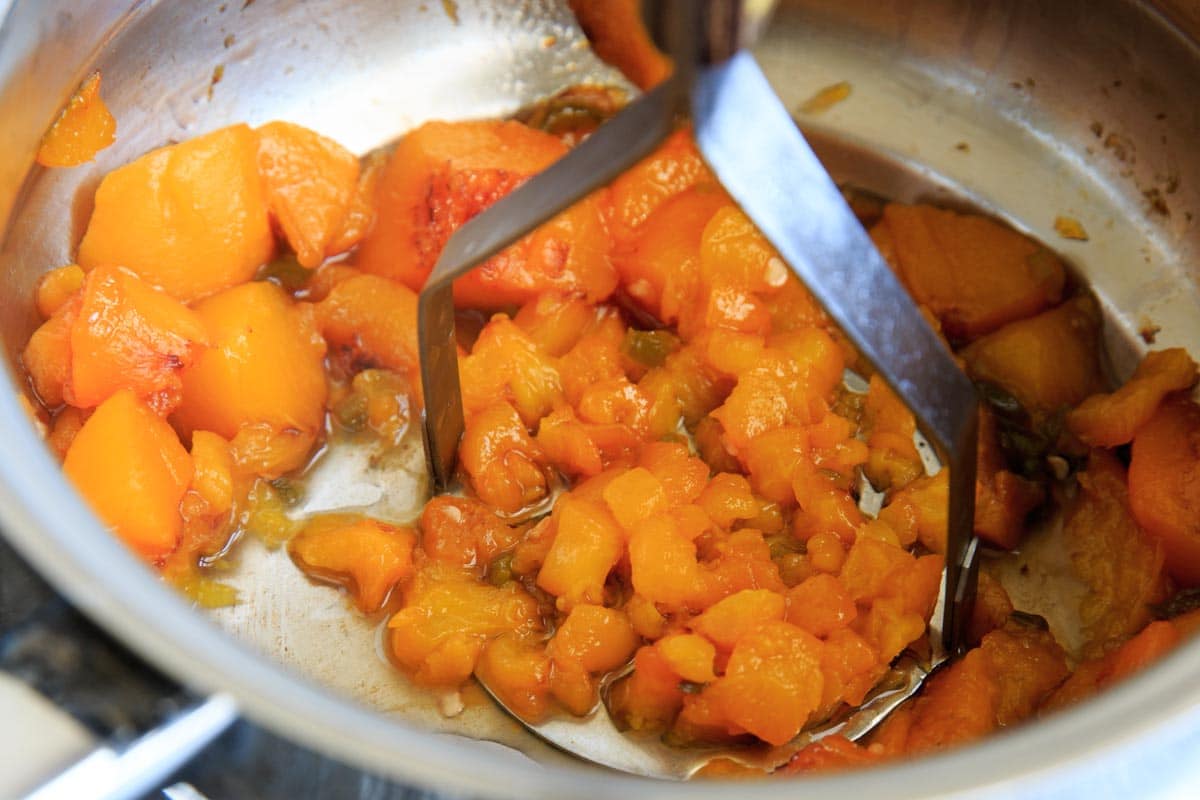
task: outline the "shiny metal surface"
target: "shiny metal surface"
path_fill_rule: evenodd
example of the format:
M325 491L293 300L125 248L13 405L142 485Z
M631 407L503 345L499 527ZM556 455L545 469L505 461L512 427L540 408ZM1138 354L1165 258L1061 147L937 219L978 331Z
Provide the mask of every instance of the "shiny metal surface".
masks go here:
M789 110L831 82L848 81L852 96L820 116L801 118L808 136L835 176L902 199L959 197L1000 215L1056 247L1096 289L1106 312L1113 371L1125 375L1144 344L1138 330L1157 325L1156 346L1198 347L1200 340L1200 235L1192 218L1198 206L1200 53L1148 5L1134 1L810 0L783 4L755 55ZM341 1L216 3L17 0L0 29L0 215L9 221L0 255L0 334L10 363L36 320L28 301L38 274L68 260L98 174L152 147L239 120L293 119L363 152L427 118L502 114L581 77L616 80L581 47L561 8L543 2L458 3L457 24L435 3L356 2L351 15ZM199 689L230 691L247 715L299 741L378 772L466 794L519 797L771 797L797 794L796 784L667 784L613 775L537 751L537 765L518 753L428 732L403 710L373 711L357 683L331 690L297 674L314 674L287 660L294 630L245 646L190 609L104 534L64 482L8 390L0 393L0 521L8 538L79 606L155 663ZM1084 706L966 749L887 769L803 782L805 796L1196 796L1200 735L1200 645L1192 643L1140 677ZM118 117L118 143L93 165L50 173L30 169L36 141L63 100L93 65L105 70L105 96ZM303 605L330 592L310 586L288 605L269 609L294 627L309 616ZM1090 233L1087 242L1059 240L1052 226L1058 213L1076 217ZM345 642L331 638L322 650L336 654ZM221 82L211 85L217 65L226 66ZM371 631L346 631L355 643Z

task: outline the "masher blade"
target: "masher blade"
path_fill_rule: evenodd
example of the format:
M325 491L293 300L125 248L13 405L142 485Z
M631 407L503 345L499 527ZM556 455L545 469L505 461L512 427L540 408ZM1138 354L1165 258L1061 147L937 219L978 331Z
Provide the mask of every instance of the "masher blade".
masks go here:
M941 449L950 469L950 506L946 562L947 600L940 633L949 648L958 645L972 591L968 544L973 534L977 398L973 386L885 262L750 54L743 51L722 63L698 69L691 93L692 120L699 149L718 179L858 349L914 413L923 432Z
M686 97L686 88L674 77L635 101L560 159L463 225L449 238L420 294L418 306L418 340L423 401L423 430L427 456L437 489L444 492L452 482L457 449L465 427L454 329L453 280L533 231L536 227L608 183L651 152L673 130L676 114Z

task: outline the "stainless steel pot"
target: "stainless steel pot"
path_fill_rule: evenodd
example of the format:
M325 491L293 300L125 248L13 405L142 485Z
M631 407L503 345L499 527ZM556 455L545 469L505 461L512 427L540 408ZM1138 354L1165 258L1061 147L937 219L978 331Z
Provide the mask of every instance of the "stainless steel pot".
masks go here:
M1195 4L1073 0L800 0L784 4L757 53L766 71L792 108L824 85L847 80L851 97L819 116L801 118L837 175L894 197L962 200L1001 215L1059 249L1097 290L1106 309L1113 372L1125 375L1145 344L1138 333L1158 327L1157 346L1183 345L1200 355L1200 168L1195 140L1200 131L1200 51L1185 31L1200 31ZM236 121L295 120L364 153L425 119L503 115L568 83L618 78L590 55L561 5L545 0L169 2L15 0L0 30L0 215L9 221L0 254L0 329L9 380L16 382L15 358L36 321L30 298L38 274L70 260L100 175L150 148ZM537 747L511 725L486 732L537 757L461 738L428 701L413 699L399 677L367 668L338 684L336 658L348 659L344 641L372 655L373 643L362 630L330 647L332 622L308 635L263 627L260 610L211 619L191 610L97 525L39 441L7 386L0 390L0 520L6 537L78 606L148 659L198 690L229 694L246 715L305 744L383 774L459 792L511 797L719 797L733 790L723 783L665 784L602 772ZM736 784L739 797L818 796L1066 795L1117 796L1183 791L1200 785L1200 642L1193 642L1151 670L1082 707L947 755L866 772L804 781ZM47 171L31 167L38 138L82 77L96 67L103 72L104 96L118 118L118 143L83 168ZM333 594L323 589L271 608L304 617ZM1085 242L1061 240L1052 225L1059 214L1080 220L1091 238ZM279 565L264 552L245 560Z

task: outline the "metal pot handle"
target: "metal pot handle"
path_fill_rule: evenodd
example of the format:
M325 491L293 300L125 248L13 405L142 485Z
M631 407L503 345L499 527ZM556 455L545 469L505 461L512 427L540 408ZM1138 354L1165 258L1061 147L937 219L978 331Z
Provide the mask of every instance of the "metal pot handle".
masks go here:
M176 713L153 729L125 745L103 744L26 795L26 800L70 800L81 797L93 797L98 799L138 797L156 788L178 768L189 761L232 724L238 716L236 704L230 695L216 694Z

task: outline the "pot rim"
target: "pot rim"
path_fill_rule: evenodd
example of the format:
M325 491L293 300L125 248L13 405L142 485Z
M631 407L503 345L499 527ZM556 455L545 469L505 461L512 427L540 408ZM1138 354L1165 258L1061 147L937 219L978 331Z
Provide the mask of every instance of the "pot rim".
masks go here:
M28 420L16 397L20 390L9 363L0 384L0 525L6 538L79 609L151 663L199 691L229 693L249 718L284 736L378 773L461 792L519 797L617 797L637 793L661 797L715 798L728 796L732 783L725 781L677 784L625 775L585 765L539 765L454 736L436 735L334 694L242 644L201 615L110 535L76 494ZM1087 783L1112 792L1122 768L1158 744L1200 729L1200 639L1184 645L1154 667L1082 705L1039 722L945 754L829 777L804 778L802 782L736 783L738 797L758 798L801 789L816 796L848 795L905 797L997 793L1053 787L1074 793ZM13 2L0 0L0 24Z

